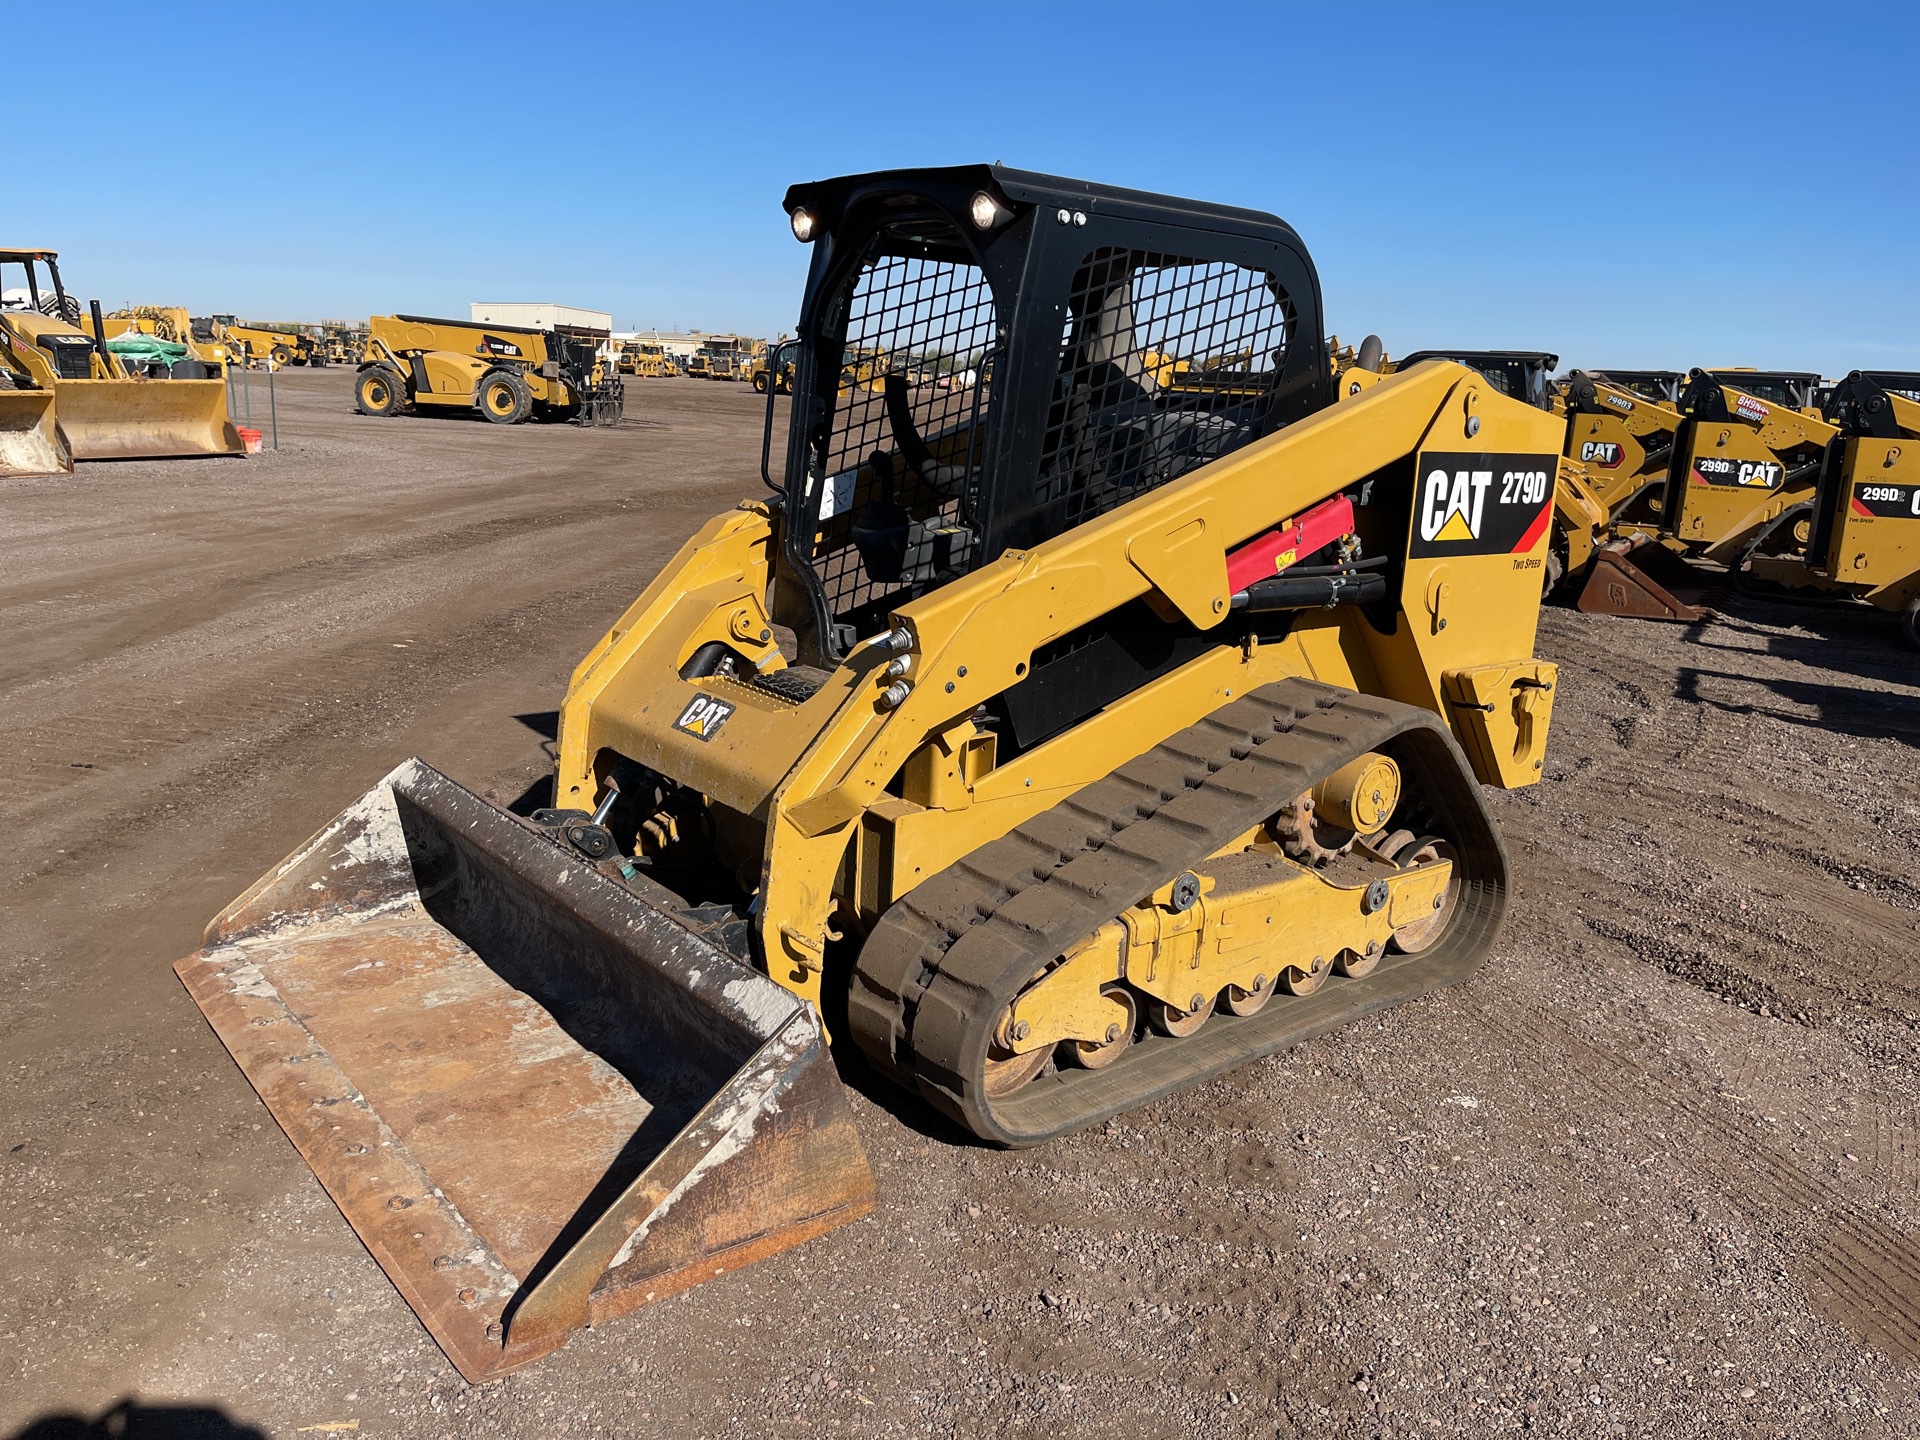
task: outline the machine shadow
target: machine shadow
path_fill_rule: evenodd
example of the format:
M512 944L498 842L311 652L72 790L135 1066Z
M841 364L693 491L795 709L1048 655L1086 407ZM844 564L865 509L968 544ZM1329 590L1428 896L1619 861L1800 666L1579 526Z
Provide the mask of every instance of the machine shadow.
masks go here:
M216 1406L147 1404L123 1398L93 1419L70 1413L42 1415L11 1436L8 1440L269 1440L266 1430L233 1419Z
M559 718L558 710L550 710L541 712L530 712L516 715L512 717L515 721L536 734L549 741L557 741Z
M1718 644L1712 638L1716 628L1759 638L1770 656L1829 671L1838 670L1896 683L1913 683L1916 673L1914 654L1899 635L1896 617L1869 607L1829 607L1785 600L1774 601L1738 597L1726 609L1688 628L1688 640L1704 648L1751 653L1749 647ZM1809 634L1783 634L1770 627L1790 623Z
M1724 713L1762 716L1793 725L1868 739L1893 740L1920 747L1920 701L1910 697L1820 683L1760 678L1685 666L1678 673L1673 695L1676 699L1720 710ZM1769 689L1785 703L1806 708L1810 714L1715 698L1701 692L1702 680L1716 680Z

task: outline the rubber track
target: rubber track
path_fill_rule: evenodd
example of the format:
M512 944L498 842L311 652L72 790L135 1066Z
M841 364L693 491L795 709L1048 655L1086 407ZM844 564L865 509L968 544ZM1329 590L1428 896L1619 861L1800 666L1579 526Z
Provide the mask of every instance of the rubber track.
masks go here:
M849 997L850 1029L873 1063L984 1139L1008 1146L1036 1145L1361 1016L1462 979L1485 958L1505 910L1506 855L1461 752L1437 717L1428 711L1302 679L1268 685L1221 709L921 884L888 911L862 947ZM1043 1075L1013 1095L989 1101L981 1084L990 1032L1014 996L1072 944L1176 875L1200 863L1353 757L1383 747L1395 753L1435 830L1454 842L1463 886L1459 914L1440 944L1416 957L1389 956L1364 980L1331 979L1312 997L1277 996L1256 1016L1216 1015L1184 1041L1148 1034L1106 1071L1064 1069Z

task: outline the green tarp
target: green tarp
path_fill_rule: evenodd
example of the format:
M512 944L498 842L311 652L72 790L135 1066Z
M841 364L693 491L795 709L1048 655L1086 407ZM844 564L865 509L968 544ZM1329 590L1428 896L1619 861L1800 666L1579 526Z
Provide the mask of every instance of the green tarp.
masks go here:
M158 363L170 367L188 355L188 347L184 344L163 340L148 334L137 332L129 332L107 339L106 346L110 352L144 369L149 364Z

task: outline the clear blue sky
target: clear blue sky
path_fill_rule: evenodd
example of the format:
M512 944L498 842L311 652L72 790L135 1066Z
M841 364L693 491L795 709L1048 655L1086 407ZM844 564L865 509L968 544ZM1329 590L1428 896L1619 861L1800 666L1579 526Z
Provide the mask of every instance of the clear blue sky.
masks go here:
M1394 352L1441 345L1554 349L1569 364L1920 368L1920 147L1913 144L1920 5L1157 5L688 3L681 5L170 3L36 6L30 16L36 65L15 67L3 241L57 246L69 285L84 297L299 319L397 310L462 313L469 300L551 300L613 311L618 328L682 326L772 334L792 326L805 259L777 203L788 182L869 169L982 160L1272 210L1300 230L1321 269L1329 327L1348 337L1378 330Z

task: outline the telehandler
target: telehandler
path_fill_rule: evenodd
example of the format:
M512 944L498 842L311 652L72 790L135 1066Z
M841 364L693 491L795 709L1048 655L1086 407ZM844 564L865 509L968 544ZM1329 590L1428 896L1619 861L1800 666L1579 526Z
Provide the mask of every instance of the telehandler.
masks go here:
M239 322L234 316L214 316L221 326L221 336L229 344L237 347L247 361L265 361L276 367L326 363L324 349L313 337L300 331Z
M591 425L617 425L623 412L624 387L612 364L599 356L599 335L405 315L373 316L355 387L356 408L364 415L390 417L413 411L476 410L492 423L515 424L531 419L573 421Z
M76 301L65 292L53 249L0 249L0 279L9 266L20 266L25 276L26 305L0 309L0 475L71 472L74 461L245 454L243 441L229 418L225 385L220 379L154 378L130 375L102 338L108 331L97 300L91 304L88 330L64 317L82 313Z
M1455 362L1418 362L1337 405L1316 269L1296 232L1270 215L984 165L860 175L795 186L784 199L792 233L810 248L784 465L766 467L771 491L703 525L582 659L562 701L553 804L523 820L407 760L216 918L177 972L279 1121L458 1368L473 1380L517 1368L595 1323L864 1213L873 1184L822 1034L990 1144L1033 1146L1469 976L1490 952L1507 903L1507 856L1480 787L1526 787L1540 778L1557 673L1532 652L1562 423ZM972 386L911 385L903 365L849 388L849 355L987 354ZM1147 353L1244 357L1209 387L1160 387Z

